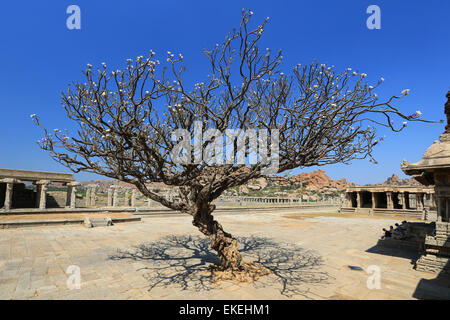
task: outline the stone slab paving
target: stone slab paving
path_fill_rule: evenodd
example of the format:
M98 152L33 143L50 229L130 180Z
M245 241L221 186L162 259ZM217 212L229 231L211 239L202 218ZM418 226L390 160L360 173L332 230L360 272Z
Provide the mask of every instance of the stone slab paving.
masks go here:
M270 213L220 215L216 216L226 230L239 238L245 259L258 261L276 271L252 284L240 284L231 282L211 283L206 267L217 259L208 249L207 243L193 226L188 216L154 217L138 222L88 229L78 226L39 227L5 230L0 230L0 299L412 299L421 279L435 279L436 275L416 271L412 269L410 254L390 250L384 251L374 247L382 229L396 222L388 219L345 218L321 216L296 219L285 217L282 211ZM79 266L81 274L81 288L70 290L67 285L67 268L72 265ZM381 289L368 289L367 282L369 275L366 271L370 265L379 266L381 273ZM443 280L434 291L450 295L450 284ZM351 270L349 266L360 266L364 271Z

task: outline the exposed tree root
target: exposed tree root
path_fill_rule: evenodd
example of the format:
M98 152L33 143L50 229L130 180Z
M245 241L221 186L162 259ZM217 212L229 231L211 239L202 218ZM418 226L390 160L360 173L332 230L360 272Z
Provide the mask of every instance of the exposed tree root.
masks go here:
M272 271L259 264L254 262L242 261L240 267L236 269L230 268L225 268L220 265L214 265L210 266L210 270L212 274L213 278L213 282L228 281L235 281L243 283L252 283L264 276L272 273Z

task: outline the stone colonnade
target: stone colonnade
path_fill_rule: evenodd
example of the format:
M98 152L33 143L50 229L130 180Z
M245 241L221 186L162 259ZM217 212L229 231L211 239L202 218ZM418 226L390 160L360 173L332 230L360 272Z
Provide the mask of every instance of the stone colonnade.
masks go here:
M415 210L422 211L425 206L430 207L435 207L434 200L434 189L427 187L399 187L381 186L379 187L356 187L347 189L345 198L344 207L355 208L377 208L411 210ZM412 195L415 203L414 207L410 204L410 196Z
M119 199L119 190L124 188L117 185L113 185L108 188L107 197L107 206L110 207L118 207L120 206ZM136 198L137 194L136 189L128 187L125 187L124 197L124 201L122 206L129 207L136 207Z
M220 200L225 201L239 202L254 203L277 203L284 204L282 203L288 204L299 203L303 202L301 198L292 198L270 197L249 197L229 196L224 196L219 198ZM336 202L334 198L329 198L324 201L321 202L327 202L332 203Z
M42 210L47 209L47 196L48 186L53 181L44 179L45 180L37 180L32 182L36 187L35 204L35 208ZM3 210L8 211L12 209L13 196L14 192L14 184L21 184L24 182L18 179L12 178L3 178L5 179L0 179L0 183L6 183L5 197L3 205ZM66 207L75 208L76 194L76 187L80 185L79 183L75 182L68 182L64 184L67 186Z

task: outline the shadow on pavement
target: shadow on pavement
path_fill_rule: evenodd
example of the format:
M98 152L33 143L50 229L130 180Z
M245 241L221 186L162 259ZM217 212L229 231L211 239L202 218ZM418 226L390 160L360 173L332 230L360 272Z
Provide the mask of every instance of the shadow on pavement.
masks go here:
M149 281L149 292L157 287L164 287L175 286L185 290L201 291L221 288L221 283L213 283L211 274L208 269L209 265L219 263L217 256L209 247L209 240L205 238L184 235L180 236L168 236L151 243L144 243L125 251L119 251L109 258L115 260L127 259L143 262L145 266L138 270L149 270L144 276ZM272 275L264 277L253 284L257 289L267 286L275 288L283 295L289 297L300 295L306 296L308 291L301 285L315 283L326 283L330 276L320 268L323 263L321 256L310 250L306 250L295 244L280 242L265 237L251 236L238 238L240 250L245 260L256 262L273 271Z

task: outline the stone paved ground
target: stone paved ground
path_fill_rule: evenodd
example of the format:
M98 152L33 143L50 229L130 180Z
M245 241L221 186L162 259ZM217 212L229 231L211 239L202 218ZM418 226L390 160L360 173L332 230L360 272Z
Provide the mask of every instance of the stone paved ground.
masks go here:
M411 299L421 279L433 279L437 276L412 270L411 258L406 254L390 250L383 254L366 251L376 244L381 228L393 224L394 220L362 218L343 218L326 215L301 219L288 218L281 212L270 213L222 215L216 216L225 229L240 238L244 256L249 260L257 260L277 272L252 284L238 284L230 282L212 284L205 268L216 259L186 216L146 218L139 222L87 229L80 226L40 227L0 230L0 299L6 299ZM381 271L381 289L368 289L366 283L368 276L365 270L371 265L377 265ZM81 271L81 288L72 290L67 289L68 276L65 272L70 265L79 266ZM439 287L430 289L438 292L450 290L447 282ZM362 267L364 271L351 270L348 265Z

